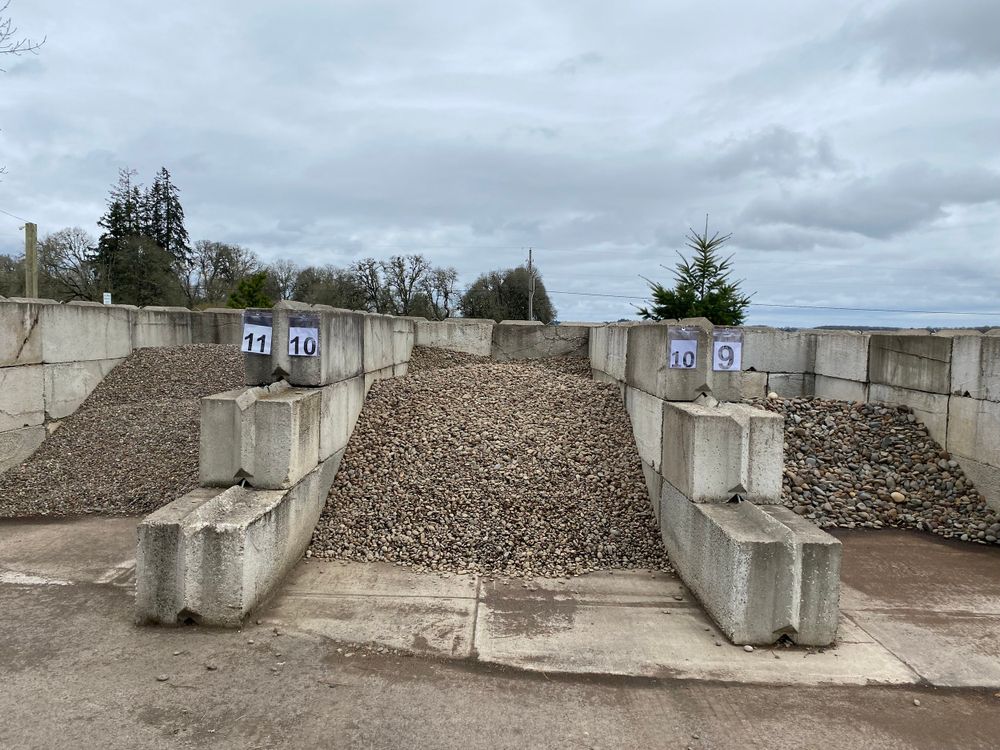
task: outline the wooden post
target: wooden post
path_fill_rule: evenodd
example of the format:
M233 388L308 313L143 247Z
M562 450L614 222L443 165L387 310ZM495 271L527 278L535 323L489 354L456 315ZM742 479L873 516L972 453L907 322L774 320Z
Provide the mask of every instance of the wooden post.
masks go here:
M38 259L37 228L36 224L28 222L25 226L25 297L32 298L38 298Z

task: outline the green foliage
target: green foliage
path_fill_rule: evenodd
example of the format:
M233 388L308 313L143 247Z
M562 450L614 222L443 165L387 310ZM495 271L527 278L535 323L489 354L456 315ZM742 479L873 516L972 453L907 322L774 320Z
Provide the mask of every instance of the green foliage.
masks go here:
M235 291L228 298L227 307L236 309L251 308L265 308L270 307L274 304L265 292L265 288L268 283L268 274L265 270L248 276L240 280Z
M746 309L750 303L750 297L744 295L740 289L740 282L730 281L732 255L720 261L717 255L718 250L731 238L731 234L720 236L717 232L709 238L707 218L704 234L699 234L692 230L686 237L686 246L695 251L690 261L678 253L680 260L674 271L676 284L672 290L647 279L650 286L652 299L649 307L639 308L638 315L644 319L663 320L696 317L705 317L715 325L736 326L744 322Z
M365 309L365 292L358 280L350 271L329 265L320 267L310 266L299 271L294 281L292 296L294 300L315 304L323 304L343 309L360 310Z
M528 295L530 278L527 268L520 266L516 268L493 271L480 275L460 299L459 308L463 316L477 318L490 318L497 321L508 320L526 320L528 316ZM539 273L535 270L535 291L533 303L533 310L535 319L547 324L556 318L556 311L549 298Z

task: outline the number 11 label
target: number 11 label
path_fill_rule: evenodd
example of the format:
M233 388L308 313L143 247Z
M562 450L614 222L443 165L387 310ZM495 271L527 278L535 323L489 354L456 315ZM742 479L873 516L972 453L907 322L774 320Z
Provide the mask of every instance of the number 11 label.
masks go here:
M244 321L241 351L247 353L261 355L271 355L272 327L262 316L247 317Z

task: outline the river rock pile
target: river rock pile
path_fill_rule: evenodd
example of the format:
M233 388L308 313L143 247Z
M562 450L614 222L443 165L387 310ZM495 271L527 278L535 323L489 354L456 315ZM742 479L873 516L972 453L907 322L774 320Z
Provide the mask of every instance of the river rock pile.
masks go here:
M381 381L373 385L313 537L310 555L322 558L393 562L417 569L506 576L568 576L602 569L625 568L668 569L668 562L651 509L632 433L617 387L520 363L480 363L412 372L405 378Z
M785 467L783 479L783 502L798 514L815 521L820 527L865 528L913 528L952 538L983 543L997 543L1000 538L1000 515L988 506L963 473L958 463L935 442L908 407L853 403L812 398L754 400L754 405L782 414L785 419Z
M0 517L43 515L109 514L130 515L146 513L174 500L198 485L200 397L240 387L244 381L242 356L236 346L191 345L177 347L139 349L112 371L73 415L63 420L58 428L25 463L0 475Z

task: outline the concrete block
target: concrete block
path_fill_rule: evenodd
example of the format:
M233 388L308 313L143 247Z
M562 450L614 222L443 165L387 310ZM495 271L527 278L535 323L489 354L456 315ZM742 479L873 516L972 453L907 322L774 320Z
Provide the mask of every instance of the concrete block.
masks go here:
M137 561L136 620L141 624L181 624L188 620L205 625L238 627L251 610L265 600L306 550L342 458L342 452L321 463L291 489L280 491L232 487L221 491L201 488L150 515L140 523Z
M951 394L1000 402L1000 336L956 336L952 339L951 386Z
M947 436L947 449L958 456L972 459L980 463L1000 468L1000 403L992 401L974 399L966 397L951 396L950 400Z
M364 375L321 388L322 404L320 431L319 460L323 461L346 448L364 403L366 393Z
M44 365L44 404L46 419L61 419L74 413L90 394L122 359L109 359Z
M667 403L663 407L663 434L661 473L666 480L694 502L726 502L736 495L758 502L771 503L780 502L781 478L783 467L783 420L779 415L742 404L724 404L714 407L693 403Z
M953 458L958 461L964 473L990 508L1000 513L1000 467L993 466L983 463L972 458L953 453ZM0 459L0 471L2 471L2 459Z
M396 366L389 366L381 370L370 372L364 373L365 390L366 397L374 382L392 378L396 376Z
M784 634L802 645L829 645L835 636L838 617L840 544L820 530L788 526L769 512L780 508L761 509L750 503L702 504L692 503L666 481L661 496L661 530L668 553L679 574L725 634L733 643L763 645L774 643Z
M869 387L868 401L882 403L895 406L905 405L913 409L915 416L926 426L931 437L942 445L946 444L949 415L949 397L946 395L906 389L873 383Z
M290 388L259 395L254 406L254 447L253 472L247 481L256 489L288 489L315 468L319 460L320 428L322 408L322 392L317 389Z
M768 373L767 388L768 392L774 392L783 398L798 398L815 395L815 375L811 373L778 373L773 372Z
M802 645L825 645L833 643L836 637L840 614L839 609L840 574L842 562L843 548L841 542L812 523L783 506L761 506L760 510L783 525L788 530L793 558L792 579L798 586L795 608L796 633L792 637L795 642Z
M272 351L270 355L245 354L245 371L248 385L264 385L284 379L292 385L313 387L326 385L359 375L363 372L365 314L326 306L287 301L281 301L271 309L273 320ZM312 357L288 355L290 316L313 313L318 316L319 340L319 356Z
M192 326L192 312L186 308L150 306L136 310L133 316L132 329L132 348L181 346L193 343Z
M846 331L814 331L815 343L815 362L813 371L817 376L821 375L830 378L868 382L869 336L862 333Z
M45 305L33 303L21 303L12 301L0 302L0 341L0 367L42 363L42 329L40 325L41 310Z
M871 383L883 384L897 387L934 393L947 394L951 392L951 378L952 338L929 336L901 336L881 334L873 334L870 338L869 378Z
M364 372L371 372L378 371L395 364L393 346L394 332L393 319L388 316L371 313L363 313L364 335L363 358Z
M763 372L808 373L813 371L816 351L816 337L811 331L784 331L771 328L758 328L748 327L743 329L744 341L742 357L744 369Z
M201 398L199 469L199 482L205 486L231 486L253 475L254 471L256 424L256 414L255 407L258 396L268 390L264 388L246 387ZM270 387L276 390L283 390L288 387L283 383Z
M868 383L825 376L817 374L814 378L814 395L820 398L856 402L866 402L868 398Z
M492 320L485 321L459 318L442 321L415 320L415 344L419 346L457 351L487 357L491 355L494 324Z
M643 324L630 327L627 336L626 381L628 385L669 401L692 401L712 383L711 356L712 347L711 324L704 320L677 323L697 329L697 353L695 367L691 369L670 368L668 360L669 348L669 325L665 323Z
M408 371L409 363L404 361L403 363L397 364L393 366L393 377L398 378L407 375Z
M638 452L641 459L652 466L655 471L660 471L663 446L664 401L641 390L626 387L625 394L626 409L631 422Z
M98 304L67 303L40 306L39 323L42 329L42 360L47 363L116 359L126 358L132 351L131 317L136 311L120 306L106 306Z
M505 322L493 328L493 342L491 352L493 359L500 361L535 359L563 356L573 356L584 357L588 356L590 326L546 325L523 325L509 322Z
M413 320L403 317L392 317L392 337L393 365L402 365L410 361L415 340L415 329L416 325Z
M211 308L200 312L192 312L191 319L191 343L198 344L218 344L239 346L242 338L243 310L239 309L219 308Z
M625 402L626 390L627 390L625 382L617 380L611 375L603 371L592 368L591 373L592 379L597 382L612 384L618 386L621 398L623 403Z
M711 387L713 396L721 401L737 402L748 399L764 398L767 393L768 372L744 371L727 372L717 371L712 373Z
M0 432L43 424L45 418L44 397L44 367L40 365L21 366L0 368Z
M626 378L626 365L629 330L639 323L619 323L591 328L590 334L589 351L592 368L604 372L613 379L624 382Z
M661 520L660 515L660 497L662 492L663 478L651 465L644 461L641 461L644 477L646 483L647 491L657 524L659 525Z
M0 432L0 474L20 464L33 454L43 442L47 435L46 426L39 425Z

